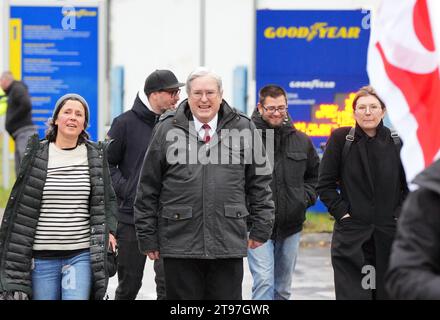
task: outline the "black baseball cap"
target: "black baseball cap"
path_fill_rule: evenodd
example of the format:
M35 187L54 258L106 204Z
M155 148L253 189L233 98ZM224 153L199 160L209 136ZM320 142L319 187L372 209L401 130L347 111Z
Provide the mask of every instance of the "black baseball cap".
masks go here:
M185 85L184 83L180 83L174 73L169 70L156 70L150 74L147 78L145 82L144 91L147 95L153 92L169 89L177 88L181 87Z

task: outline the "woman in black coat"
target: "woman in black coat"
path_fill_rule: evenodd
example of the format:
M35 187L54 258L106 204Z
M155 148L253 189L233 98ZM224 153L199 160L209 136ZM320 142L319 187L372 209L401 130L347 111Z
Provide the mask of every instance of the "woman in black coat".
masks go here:
M401 142L383 123L386 107L370 86L359 89L353 102L354 117L356 121L354 132L348 127L343 127L334 131L330 137L321 163L317 190L320 197L335 220L331 251L335 283L336 299L388 299L384 288L384 274L387 268L391 247L395 233L397 220L402 203L408 191L405 176L399 155Z
M58 100L44 140L40 141L36 135L30 139L15 183L8 202L0 230L0 299L21 298L27 296L37 300L73 300L104 299L109 277L109 262L107 258L107 247L115 251L116 241L114 235L116 228L116 198L111 184L104 143L90 143L86 130L89 119L89 111L87 103L80 95L68 94Z

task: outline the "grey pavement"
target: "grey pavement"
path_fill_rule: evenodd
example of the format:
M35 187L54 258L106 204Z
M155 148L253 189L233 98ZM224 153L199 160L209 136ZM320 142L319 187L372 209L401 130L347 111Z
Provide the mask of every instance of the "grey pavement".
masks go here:
M314 234L302 234L301 245L293 278L291 300L335 300L333 277L333 272L330 257L330 248L331 234L324 233ZM156 300L153 264L148 258L144 272L143 284L137 298L139 300ZM247 259L244 259L245 266L243 284L243 299L247 300L251 300L252 282L252 277L248 268ZM108 290L109 298L113 300L117 282L117 275L110 279ZM2 218L4 209L0 209L0 222Z
M301 245L293 278L292 289L292 300L335 300L333 278L333 272L330 257L330 247L329 245L331 234L307 234L302 236ZM137 298L139 300L152 300L156 299L153 264L153 261L147 259L142 286ZM251 300L252 282L252 277L248 268L247 259L244 259L245 266L243 284L243 299L247 300ZM110 300L114 298L114 293L117 286L117 275L110 279L108 291Z

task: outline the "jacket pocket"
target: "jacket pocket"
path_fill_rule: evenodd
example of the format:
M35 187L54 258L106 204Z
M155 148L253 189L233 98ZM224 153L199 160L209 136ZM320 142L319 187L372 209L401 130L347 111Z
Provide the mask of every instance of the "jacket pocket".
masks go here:
M188 219L192 217L192 207L188 206L168 207L168 206L163 208L162 215L164 218L176 221Z
M249 212L244 204L230 204L228 205L224 205L224 209L225 223L224 228L221 232L223 236L225 249L229 248L240 249L245 248L247 244L247 232L246 217L249 216Z
M237 219L243 218L249 215L249 213L245 205L225 205L225 216L231 218L239 218Z
M193 215L191 206L165 206L162 210L162 217L164 225L163 232L160 236L160 240L165 247L172 248L178 251L184 251L191 248L193 241L194 234L193 230L195 229L192 217Z
M293 184L295 185L302 184L304 179L304 174L306 170L307 162L307 154L303 152L286 152L287 159L286 163L286 167L284 171L285 176L287 184Z

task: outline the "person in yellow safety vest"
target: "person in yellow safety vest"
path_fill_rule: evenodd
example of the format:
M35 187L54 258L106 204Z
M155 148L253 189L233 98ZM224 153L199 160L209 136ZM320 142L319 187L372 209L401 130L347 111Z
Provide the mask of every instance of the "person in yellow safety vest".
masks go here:
M7 97L3 90L0 87L0 116L2 116L6 113L7 107Z

